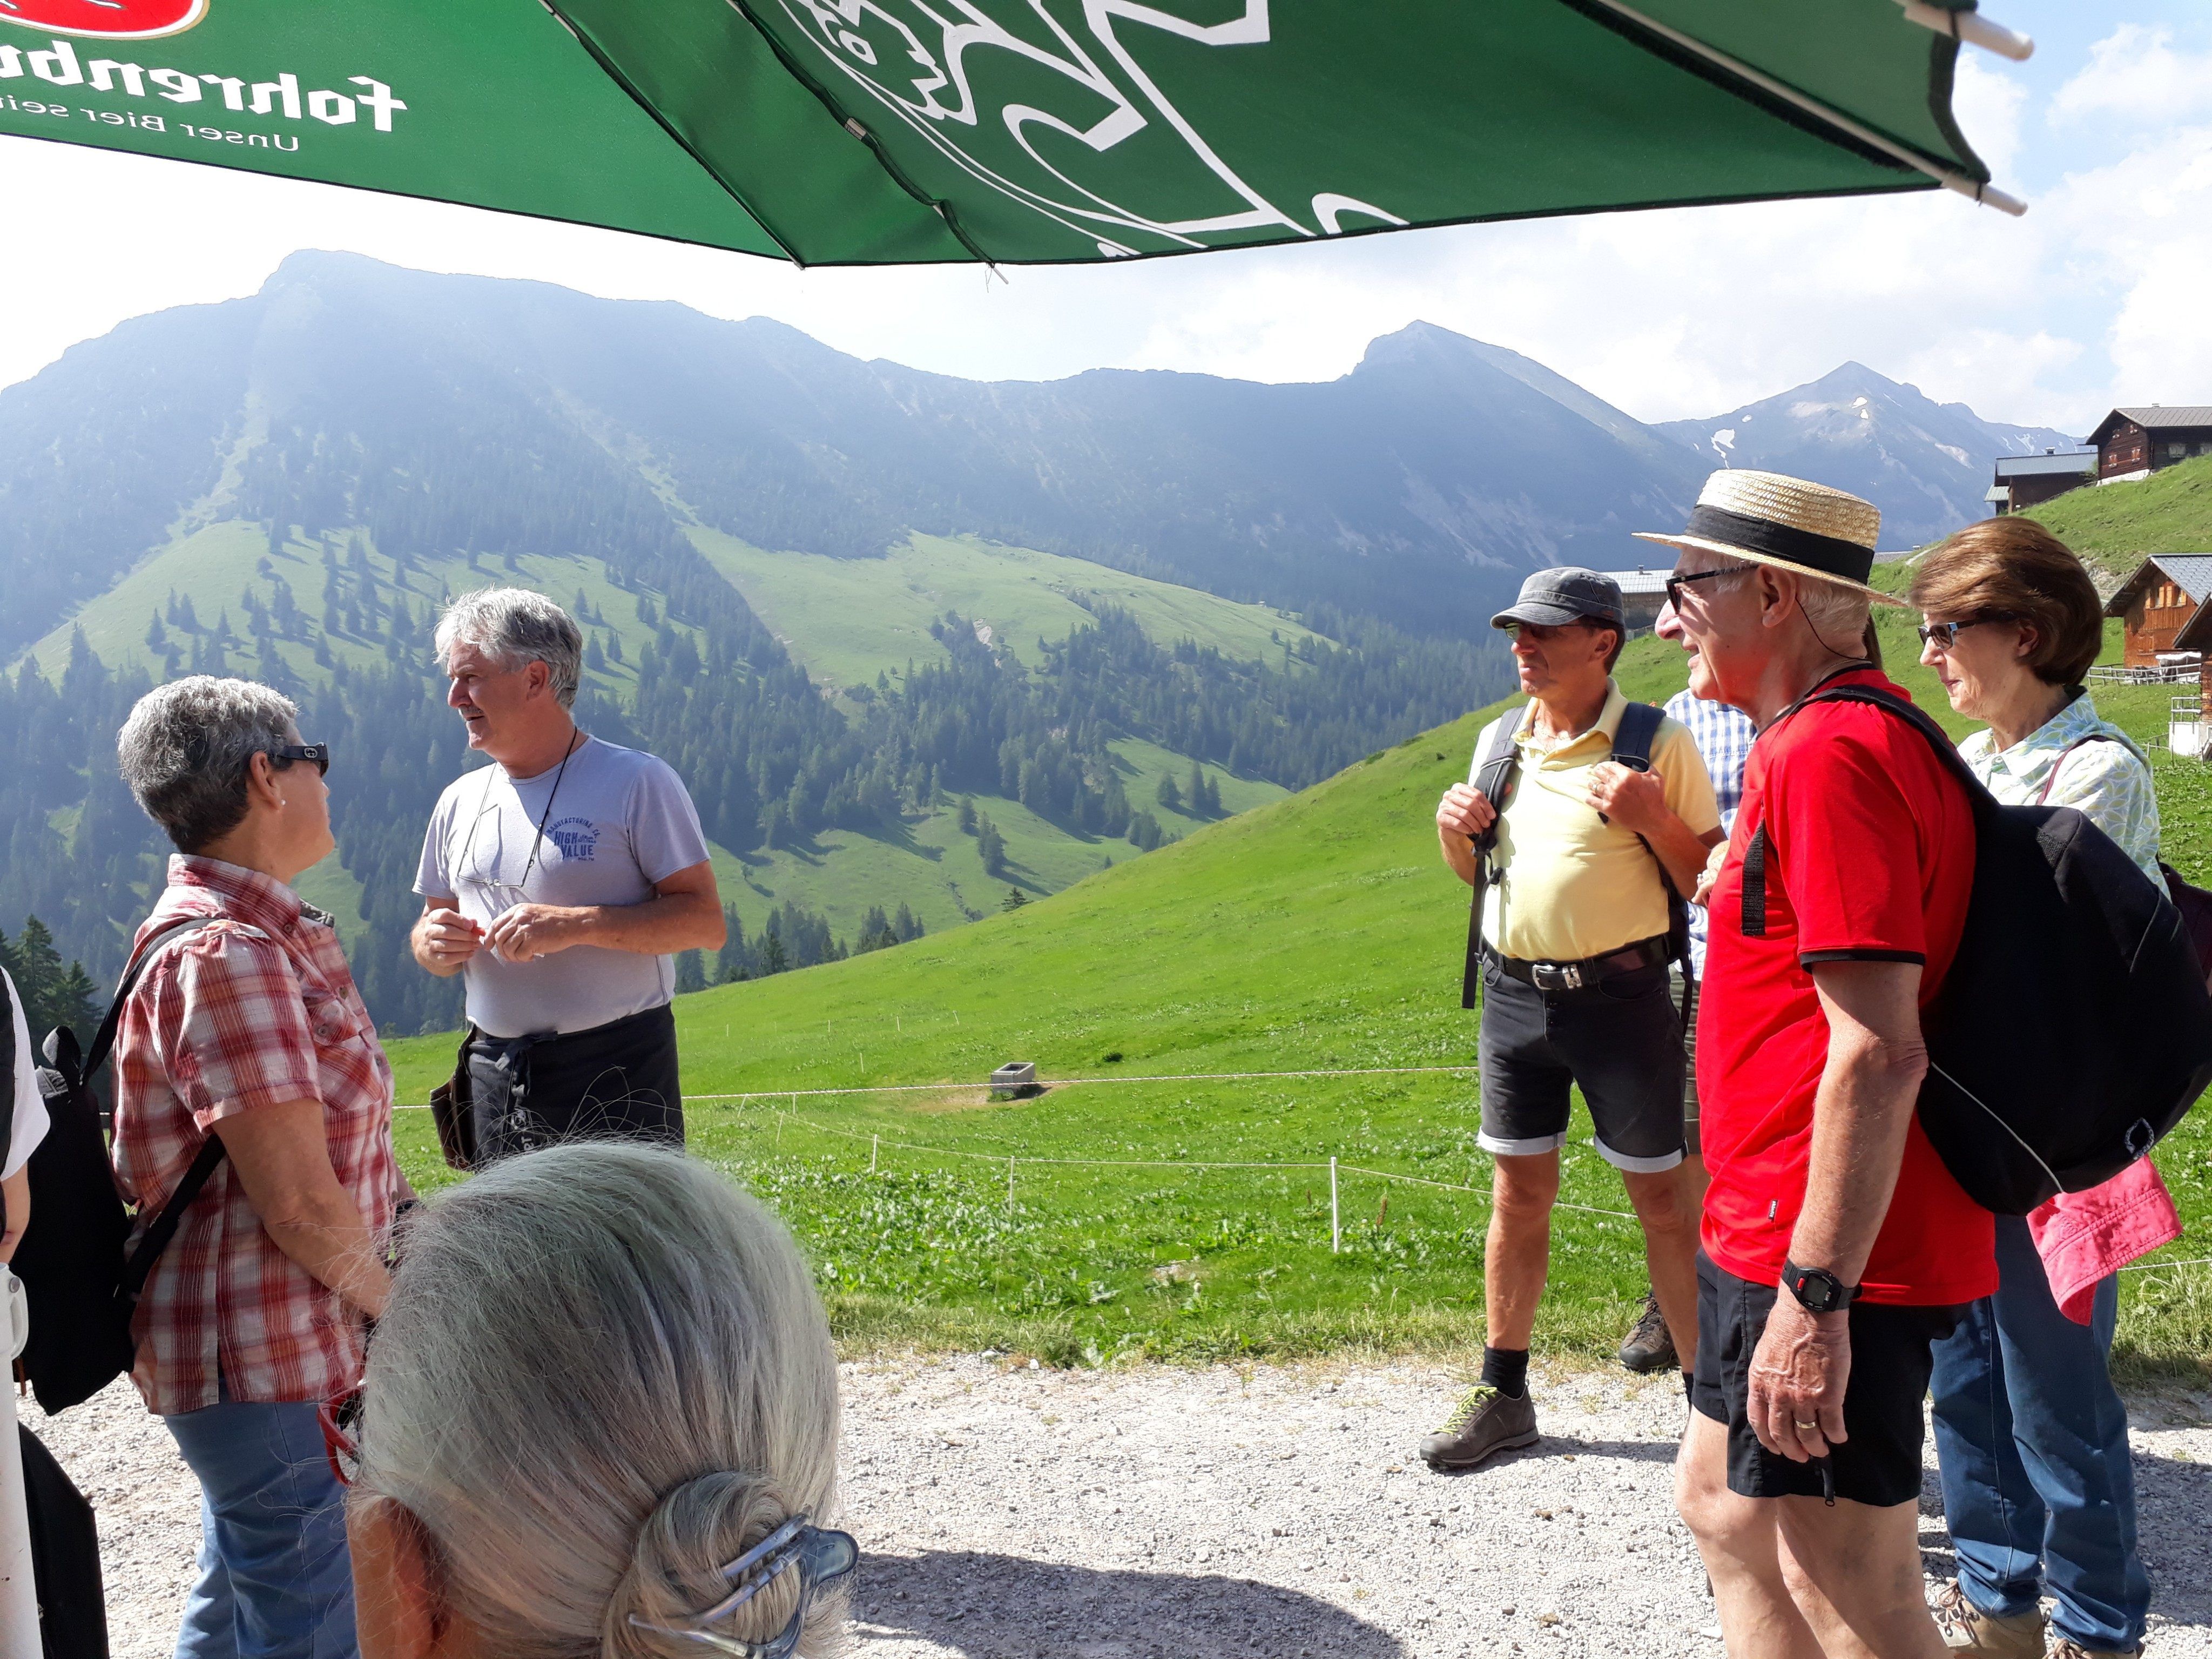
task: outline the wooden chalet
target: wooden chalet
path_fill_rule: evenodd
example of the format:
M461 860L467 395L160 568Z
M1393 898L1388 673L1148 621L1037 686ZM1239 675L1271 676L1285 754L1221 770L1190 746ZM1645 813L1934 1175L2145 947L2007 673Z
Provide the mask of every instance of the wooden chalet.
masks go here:
M1665 587L1671 568L1655 572L1640 566L1637 570L1601 573L1619 585L1623 597L1624 614L1631 635L1652 629L1665 602Z
M2212 406L2153 406L2112 409L2086 441L2097 451L2096 479L2100 483L2128 481L2148 476L2151 471L2196 456L2212 454Z
M2094 449L2064 452L2047 449L2039 455L1998 457L1995 462L1993 483L1984 498L1997 515L2016 513L2095 481L2100 456Z
M2148 556L2106 602L2105 615L2124 620L2124 667L2142 670L2179 666L2185 653L2202 652L2212 629L2191 628L2205 613L2206 600L2212 598L2212 554L2163 554Z

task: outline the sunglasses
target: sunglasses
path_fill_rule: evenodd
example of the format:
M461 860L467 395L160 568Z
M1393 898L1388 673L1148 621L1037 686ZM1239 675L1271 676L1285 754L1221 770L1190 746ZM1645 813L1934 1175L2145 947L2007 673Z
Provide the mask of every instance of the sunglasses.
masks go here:
M1915 630L1923 647L1932 645L1939 650L1948 652L1954 647L1957 635L1960 629L1990 623L2019 620L2009 613L1991 611L1977 615L1958 622L1942 623L1917 627Z
M331 765L331 744L320 743L283 745L268 752L273 767L283 770L295 762L307 762L316 765L319 775L326 777Z
M1740 565L1684 575L1670 575L1664 583L1667 605L1679 615L1682 610L1683 590L1696 583L1715 580L1754 568L1749 565Z

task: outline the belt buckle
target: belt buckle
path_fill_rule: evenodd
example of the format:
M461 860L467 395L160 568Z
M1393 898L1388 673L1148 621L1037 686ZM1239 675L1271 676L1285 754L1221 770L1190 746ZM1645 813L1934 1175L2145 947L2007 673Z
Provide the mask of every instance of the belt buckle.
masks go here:
M1532 965L1532 977L1538 988L1544 990L1578 990L1584 988L1583 969L1580 963L1539 963Z

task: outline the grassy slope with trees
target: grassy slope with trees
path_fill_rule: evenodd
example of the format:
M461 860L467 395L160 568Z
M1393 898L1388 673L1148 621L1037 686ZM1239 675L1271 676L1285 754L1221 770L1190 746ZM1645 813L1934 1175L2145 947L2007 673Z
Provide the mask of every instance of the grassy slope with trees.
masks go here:
M1353 1349L1452 1349L1480 1342L1486 1173L1470 1074L1474 1050L1474 1018L1456 1006L1466 897L1437 859L1431 812L1442 787L1462 775L1485 710L1400 744L1307 791L978 927L804 973L678 999L688 1092L736 1097L693 1104L694 1146L774 1201L808 1245L841 1331L850 1342L1001 1348L1077 1364L1126 1353L1197 1358ZM1590 1150L1585 1120L1566 1155L1563 1210L1540 1346L1593 1359L1616 1344L1643 1284L1639 1238L1610 1171ZM2212 1277L2195 1267L2130 1275L2123 1304L2123 1361L2139 1369L2189 1367L2212 1347ZM2198 880L2212 878L2203 768L2157 758L2170 858ZM2194 1227L2212 1220L2212 1135L2201 1112L2166 1143L2160 1163ZM1911 613L1885 612L1882 634L1893 672L1956 733L1966 730L1913 658ZM1661 700L1684 684L1680 652L1652 639L1632 646L1620 676L1631 696ZM1007 1059L1035 1059L1044 1079L1081 1079L1030 1101L987 1105L974 1085ZM420 1101L452 1060L449 1039L397 1044L402 1099ZM1340 1171L1341 1253L1329 1250L1329 1158L1445 1185L1420 1186ZM402 1114L402 1150L418 1182L440 1181L425 1113ZM2165 687L2102 699L2124 725L2159 736ZM1369 1069L1389 1074L1232 1079L1224 1074ZM805 1092L891 1085L947 1086L872 1096ZM1199 1169L1251 1161L1303 1168Z

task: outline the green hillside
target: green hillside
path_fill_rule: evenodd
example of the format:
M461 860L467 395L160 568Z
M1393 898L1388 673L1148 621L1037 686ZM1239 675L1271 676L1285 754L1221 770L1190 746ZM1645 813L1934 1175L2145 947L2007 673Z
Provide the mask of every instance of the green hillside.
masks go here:
M222 637L230 670L266 675L276 663L302 684L319 684L336 664L368 670L397 657L427 662L435 610L454 593L501 581L550 593L580 613L592 647L586 683L620 708L635 705L639 663L677 634L706 655L707 633L616 583L604 559L556 555L393 559L359 529L271 543L264 526L226 519L183 532L24 653L48 678L59 681L77 634L110 669L182 672L202 641ZM1276 612L1069 559L957 538L919 538L878 561L764 553L695 526L690 532L775 630L817 681L840 688L946 657L927 628L952 609L993 629L1004 647L1034 668L1039 635L1057 640L1094 619L1078 599L1121 606L1161 646L1188 640L1243 660L1283 659L1284 647L1320 638ZM866 831L832 827L787 844L738 850L712 844L725 899L755 933L780 905L793 902L825 917L836 936L855 938L868 907L906 905L933 933L998 909L1011 884L1034 894L1053 891L1139 852L1126 838L1081 833L994 793L969 793L1007 843L1004 872L987 872L975 839L958 830L956 806L920 807L897 825ZM1155 803L1161 778L1188 781L1191 757L1128 737L1111 745L1125 791L1176 838L1211 818ZM335 915L350 944L362 934L362 884L334 856L302 879L303 892ZM1230 814L1282 797L1282 786L1209 768ZM303 620L295 636L252 637L246 604L281 607L280 588ZM342 599L336 628L326 614L326 553L337 561ZM163 622L157 649L149 624L173 615L188 604L196 630Z
M1167 645L1186 638L1243 661L1280 658L1285 647L1310 638L1310 631L1285 613L1125 573L1083 560L991 544L973 537L913 536L878 558L854 559L806 553L763 551L714 529L686 526L692 541L818 681L840 689L915 662L940 661L946 653L928 630L949 610L993 629L994 639L1033 668L1042 665L1036 641L1059 639L1091 621L1095 605L1107 602L1131 613L1152 639Z
M2212 552L2212 457L2201 457L2154 471L2148 478L2130 483L2077 489L2028 511L2027 515L2043 523L2077 553L2118 575L2130 572L2149 553Z
M1474 1018L1457 1007L1466 892L1439 865L1431 818L1436 796L1463 771L1483 711L1409 741L1308 790L977 926L842 963L678 999L688 1094L739 1097L690 1104L694 1145L773 1201L805 1241L848 1341L1009 1349L1070 1364L1126 1352L1193 1358L1341 1350L1451 1349L1479 1342L1488 1159L1478 1151L1476 1091L1465 1069L1474 1054ZM1565 1210L1539 1343L1552 1352L1596 1358L1619 1340L1643 1284L1639 1240L1616 1179L1589 1149L1585 1124L1565 1158ZM2212 1309L2194 1271L2130 1276L2122 1330L2130 1364L2180 1364L2212 1346ZM2212 1138L2194 1121L2170 1141L2160 1164L2192 1217L2212 1217ZM1650 639L1632 646L1620 677L1633 694L1658 697L1682 684L1680 652ZM2201 875L2207 798L2191 772L2160 764L2160 784ZM394 1043L402 1100L418 1101L452 1064L450 1038ZM1065 1083L1035 1100L990 1104L975 1085L1016 1058ZM418 1184L441 1182L426 1113L402 1114L402 1152ZM1339 1158L1342 1251L1331 1253L1328 1159ZM1908 640L1911 617L1895 612L1883 631Z

